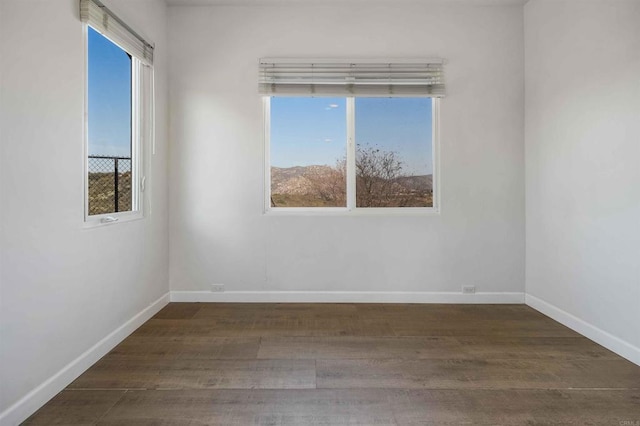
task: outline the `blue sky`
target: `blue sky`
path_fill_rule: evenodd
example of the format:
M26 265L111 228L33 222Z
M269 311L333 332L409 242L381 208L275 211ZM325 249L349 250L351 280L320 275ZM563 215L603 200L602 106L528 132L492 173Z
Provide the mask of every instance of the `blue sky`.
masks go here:
M271 152L271 165L278 167L304 166L311 165L335 165L337 160L346 156L346 100L342 98L332 98L272 97L271 102L271 134L270 138Z
M314 98L274 97L271 101L271 166L284 167L315 165L335 165L337 159L343 158L346 153L346 100L342 98ZM404 171L409 174L421 175L432 173L432 103L430 98L356 98L356 143L373 146L385 151L396 151L404 164Z
M274 97L271 101L271 165L278 167L285 167L315 165L334 165L346 155L346 98L323 98ZM89 27L88 39L89 47L88 117L89 155L131 156L131 59L125 51ZM356 98L356 142L397 152L404 164L404 171L409 174L432 174L431 131L431 98Z
M126 52L90 27L89 26L88 40L89 46L88 65L89 69L88 88L88 142L90 155L123 156L131 156L131 59Z

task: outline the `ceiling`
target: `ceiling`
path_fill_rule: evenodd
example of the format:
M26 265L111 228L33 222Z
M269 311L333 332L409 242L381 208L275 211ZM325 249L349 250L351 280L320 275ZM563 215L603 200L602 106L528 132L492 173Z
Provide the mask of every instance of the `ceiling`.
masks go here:
M165 0L168 5L173 6L177 6L230 5L310 5L333 4L358 4L362 5L387 3L385 4L444 4L490 6L519 5L523 5L529 0Z

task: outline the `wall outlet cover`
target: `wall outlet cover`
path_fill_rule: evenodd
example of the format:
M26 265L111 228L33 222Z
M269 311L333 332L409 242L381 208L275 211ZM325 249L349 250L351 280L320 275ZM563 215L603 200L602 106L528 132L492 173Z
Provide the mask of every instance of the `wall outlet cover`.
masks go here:
M212 284L211 287L211 291L214 292L224 292L224 284Z

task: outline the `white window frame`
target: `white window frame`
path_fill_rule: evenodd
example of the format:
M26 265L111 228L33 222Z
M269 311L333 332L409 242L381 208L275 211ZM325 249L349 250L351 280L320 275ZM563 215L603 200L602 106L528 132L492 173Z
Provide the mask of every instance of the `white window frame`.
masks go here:
M89 52L88 37L90 24L83 24L83 31L85 59L84 124L84 158L83 176L84 186L84 227L89 228L143 219L145 215L145 206L143 194L148 187L146 176L149 166L146 160L146 139L153 139L152 131L153 121L153 81L144 81L143 74L144 63L106 35L101 34L131 56L132 63L131 108L131 162L132 184L132 210L123 212L117 212L95 215L89 215L89 148L88 127L89 109L88 111ZM149 75L152 80L152 68Z
M270 145L271 125L271 96L263 96L264 143L264 208L263 213L267 215L392 215L439 215L441 206L440 201L440 135L439 131L440 111L440 98L432 97L432 151L433 171L432 175L433 207L356 207L356 170L355 166L356 152L355 129L355 97L346 97L347 133L347 151L346 155L347 167L347 207L271 207L271 164L270 157L271 149Z

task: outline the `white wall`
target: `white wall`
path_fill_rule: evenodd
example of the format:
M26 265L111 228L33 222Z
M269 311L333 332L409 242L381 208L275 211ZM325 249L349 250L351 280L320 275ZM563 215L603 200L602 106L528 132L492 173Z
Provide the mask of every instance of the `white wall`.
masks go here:
M526 286L528 300L595 339L640 364L640 1L570 1L532 0L525 6L526 100L526 199L527 241Z
M114 0L107 3L157 43L157 154L153 159L153 214L145 220L88 230L82 228L82 175L83 47L76 0L0 0L0 324L0 414L169 290L168 258L172 290L208 290L211 283L226 283L227 290L280 291L294 290L371 292L376 291L458 292L461 285L474 284L480 292L524 292L525 240L524 115L526 109L526 276L528 301L544 311L570 320L585 333L617 340L616 350L633 359L640 346L640 31L640 2L530 0L523 13L521 6L376 5L175 7L169 9L171 64L171 199L167 200L166 11L162 2ZM424 217L263 217L262 109L257 92L257 58L266 56L446 57L449 96L442 102L441 152L442 214ZM29 16L34 4L42 13ZM167 203L171 201L171 219L168 223Z
M144 220L83 230L83 156L84 50L82 26L78 17L78 0L1 0L0 5L0 81L1 193L2 205L0 225L1 248L0 335L0 414L8 408L168 291L167 182L167 90L166 9L163 2L121 0L107 2L130 22L157 43L157 154L153 159L153 214Z
M461 285L476 285L479 292L524 292L523 25L522 6L495 7L404 5L333 4L322 6L222 6L169 8L171 140L171 256L170 278L172 290L208 290L211 283L224 283L227 291L389 291L460 292ZM446 67L449 96L442 101L441 153L442 211L440 216L418 217L263 217L263 130L261 98L257 95L257 60L264 57L444 57L448 62Z

